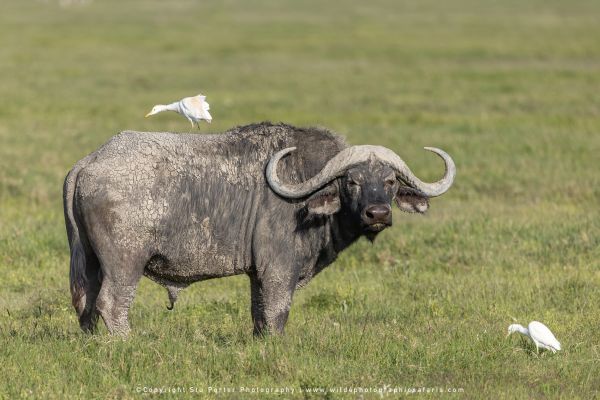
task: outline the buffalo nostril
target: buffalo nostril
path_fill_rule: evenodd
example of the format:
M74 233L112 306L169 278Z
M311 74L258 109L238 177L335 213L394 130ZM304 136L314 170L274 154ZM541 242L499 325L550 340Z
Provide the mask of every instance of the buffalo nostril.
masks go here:
M390 207L383 205L377 205L368 207L365 211L365 215L369 220L376 221L383 221L389 216L390 212Z

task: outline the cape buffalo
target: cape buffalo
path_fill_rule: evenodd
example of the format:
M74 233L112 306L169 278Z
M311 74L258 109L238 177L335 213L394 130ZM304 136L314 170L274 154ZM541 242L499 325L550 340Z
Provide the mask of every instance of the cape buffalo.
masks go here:
M251 290L251 311L255 333L282 332L287 319L294 291L334 261L339 253L363 235L371 239L392 223L391 201L395 202L402 211L424 213L428 207L428 199L443 194L453 184L456 167L448 154L436 148L426 148L443 158L446 170L444 177L436 183L424 183L414 176L402 159L391 150L380 146L348 146L340 136L321 128L299 128L283 124L260 123L236 128L217 135L129 132L119 133L97 150L75 164L64 182L64 211L71 254L70 285L73 303L83 331L93 331L100 314L110 333L125 335L129 332L128 313L139 280L144 275L167 288L172 308L179 290L196 281L245 273L249 277Z

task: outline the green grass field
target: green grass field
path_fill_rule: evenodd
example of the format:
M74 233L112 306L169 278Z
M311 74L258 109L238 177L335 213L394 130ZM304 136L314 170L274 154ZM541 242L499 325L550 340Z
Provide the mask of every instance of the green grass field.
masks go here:
M297 390L283 398L380 398L379 394L308 393L309 388L354 387L450 388L458 393L430 393L418 398L591 398L600 396L600 6L597 1L392 1L355 2L287 1L97 0L81 5L60 1L2 0L0 16L0 398L135 398L141 388L197 388L205 398L209 387L288 387ZM205 132L219 132L236 125L266 120L327 127L345 135L351 144L381 144L396 150L425 181L438 179L442 162L421 148L434 145L451 153L459 169L456 184L446 195L434 200L426 217L394 213L395 224L372 244L362 239L296 295L285 337L252 338L247 277L243 276L197 283L182 293L174 311L167 312L167 291L144 278L131 311L133 332L126 342L108 336L102 323L100 333L89 337L80 332L68 290L68 250L62 212L62 182L71 165L121 130L190 131L186 120L174 114L142 118L153 106L202 91L208 95L214 122L201 128ZM508 324L543 320L561 341L563 352L541 355L522 337L505 338ZM241 393L222 393L213 397L238 398ZM244 394L245 398L262 398L261 394Z

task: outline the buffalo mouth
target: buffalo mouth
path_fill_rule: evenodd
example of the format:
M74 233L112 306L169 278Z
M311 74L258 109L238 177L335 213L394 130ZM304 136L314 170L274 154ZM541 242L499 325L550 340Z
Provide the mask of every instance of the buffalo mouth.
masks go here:
M365 227L365 230L368 232L372 232L376 233L380 232L390 225L389 224L380 222L376 223L370 224Z

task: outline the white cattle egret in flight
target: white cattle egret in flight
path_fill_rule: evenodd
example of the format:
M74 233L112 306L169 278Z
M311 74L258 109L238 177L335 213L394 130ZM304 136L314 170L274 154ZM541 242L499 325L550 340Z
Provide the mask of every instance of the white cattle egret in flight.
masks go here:
M205 100L206 96L202 95L198 95L193 97L187 97L167 105L155 105L152 109L146 116L147 117L151 116L163 111L174 111L186 117L194 127L195 123L199 128L199 121L204 120L211 124L212 118L209 112L210 106Z
M527 328L526 328L519 324L511 324L508 328L508 334L507 336L514 332L518 332L531 338L535 345L538 352L540 348L552 351L554 353L559 350L561 350L561 345L547 326L540 322L536 321L531 321Z

